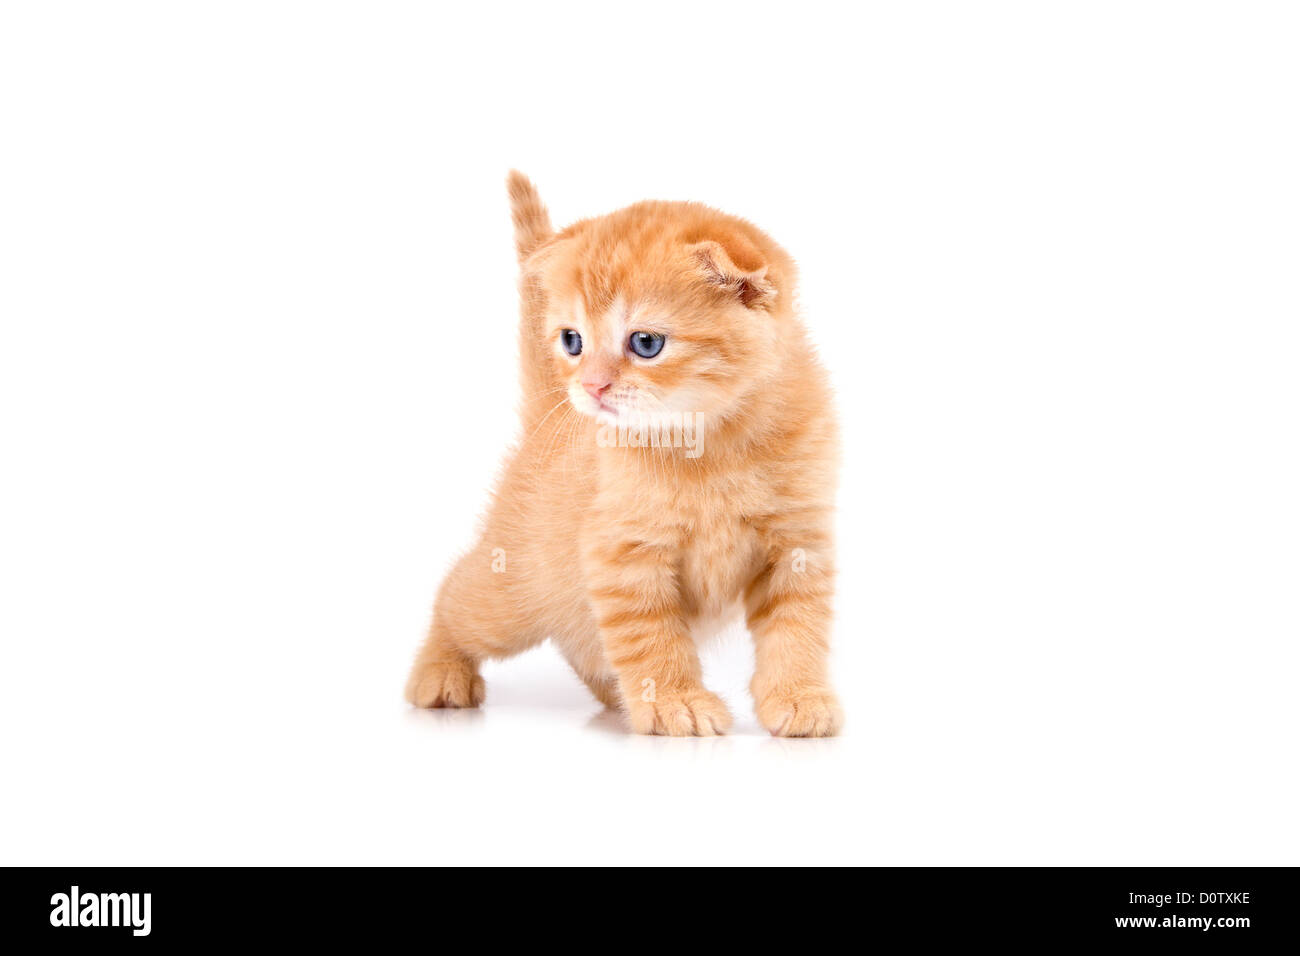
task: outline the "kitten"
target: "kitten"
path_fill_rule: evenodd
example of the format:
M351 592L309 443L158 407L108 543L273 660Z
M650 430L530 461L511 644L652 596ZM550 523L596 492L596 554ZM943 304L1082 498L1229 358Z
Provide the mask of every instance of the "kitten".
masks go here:
M405 696L419 707L474 707L485 698L479 661L516 654L550 637L600 702L624 711L634 732L708 736L726 732L732 720L723 702L703 686L695 640L707 625L743 613L756 644L756 667L751 686L759 720L775 735L824 736L837 732L842 716L826 677L833 581L832 520L838 442L827 381L793 310L796 269L789 255L749 222L694 203L646 202L554 232L534 185L514 171L508 181L521 273L522 441L510 457L477 545L457 563L440 587L430 632L410 675Z

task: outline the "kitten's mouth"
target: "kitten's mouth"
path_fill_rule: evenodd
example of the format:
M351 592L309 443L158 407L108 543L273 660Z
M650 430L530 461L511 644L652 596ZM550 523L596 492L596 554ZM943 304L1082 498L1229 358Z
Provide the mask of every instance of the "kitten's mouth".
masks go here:
M621 394L611 398L607 396L598 397L585 392L579 397L571 394L571 401L579 412L593 418L601 424L619 426L627 425L642 417L653 416L653 412L645 407L646 396ZM662 404L651 398L651 408L662 409Z
M606 424L616 424L621 416L619 407L604 400L584 395L584 401L580 404L575 402L579 411L592 417Z

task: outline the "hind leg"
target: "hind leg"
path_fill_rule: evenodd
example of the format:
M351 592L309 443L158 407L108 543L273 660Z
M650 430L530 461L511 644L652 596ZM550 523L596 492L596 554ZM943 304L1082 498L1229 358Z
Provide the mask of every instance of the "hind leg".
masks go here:
M620 710L623 705L622 698L617 679L613 677L596 677L585 674L579 670L578 674L596 699L607 708L613 710Z
M439 593L428 637L417 655L406 686L405 698L419 708L461 708L478 706L484 701L485 687L478 668L481 659L509 657L539 643L543 637L521 612L518 596L511 593L511 577L494 569L492 558L481 547L465 556L445 579Z
M603 650L599 642L599 633L593 620L584 620L569 633L555 635L554 642L572 668L599 702L611 710L619 710L624 705L616 676L606 661Z

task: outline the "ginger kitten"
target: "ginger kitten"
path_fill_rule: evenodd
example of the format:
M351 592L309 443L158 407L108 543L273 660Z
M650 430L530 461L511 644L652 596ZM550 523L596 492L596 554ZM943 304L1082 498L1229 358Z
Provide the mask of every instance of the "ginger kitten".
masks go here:
M514 171L508 181L521 272L522 440L508 461L479 540L441 583L430 632L409 677L405 696L419 707L474 707L485 698L479 661L516 654L550 637L600 702L623 711L637 733L711 735L726 732L732 720L723 702L703 686L695 641L706 627L743 612L755 642L756 666L751 686L759 719L774 735L825 736L837 733L842 717L826 675L833 585L832 521L838 444L827 380L794 313L795 266L785 251L750 223L691 202L644 202L555 232L533 184Z

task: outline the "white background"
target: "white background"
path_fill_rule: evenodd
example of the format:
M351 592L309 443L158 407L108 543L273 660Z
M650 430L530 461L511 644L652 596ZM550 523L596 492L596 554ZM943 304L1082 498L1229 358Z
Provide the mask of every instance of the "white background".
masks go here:
M33 864L482 863L1298 864L1297 684L1300 563L1300 330L1300 30L1287 5L1220 3L556 4L6 4L0 17L0 587L1 862ZM849 719L842 739L780 742L760 732L745 691L751 652L739 632L709 652L705 669L739 716L735 734L719 741L632 738L598 708L549 647L487 669L488 703L480 713L413 713L400 696L440 575L466 545L514 426L516 291L503 179L512 165L536 178L559 223L649 197L699 199L756 220L802 262L804 311L836 383L845 431L835 675Z

